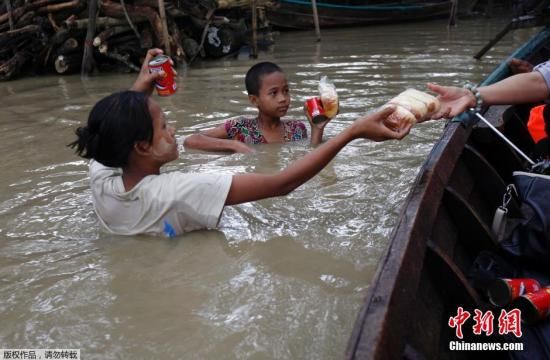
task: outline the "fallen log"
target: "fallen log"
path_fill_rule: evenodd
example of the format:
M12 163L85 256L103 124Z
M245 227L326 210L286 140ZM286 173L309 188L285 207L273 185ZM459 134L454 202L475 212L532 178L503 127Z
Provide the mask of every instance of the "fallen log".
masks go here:
M0 33L0 46L2 46L4 42L18 37L22 35L29 35L36 34L39 30L39 26L37 25L28 25L24 27L19 29L11 30L6 32Z
M79 46L79 42L74 38L69 38L65 40L65 41L57 50L58 55L65 55L79 51L79 53L83 49Z
M96 29L103 29L116 26L127 25L127 22L124 20L119 18L105 17L99 17L96 21ZM68 29L87 29L88 23L88 19L78 19L70 18L63 22L63 26ZM139 17L138 19L134 19L135 22L143 22L148 20L144 17Z
M65 28L61 28L60 30L53 35L50 39L50 43L53 45L59 45L63 43L70 37L80 37L77 35L80 35L80 31L70 30Z
M217 7L216 1L212 0L178 0L178 7L184 9L190 15L202 19L208 19L211 15L208 13L214 12Z
M162 26L159 14L152 8L146 7L127 5L126 8L128 14L133 20L135 16L136 17L146 17L151 25L157 41L154 46L159 46L164 43L164 40L162 32ZM110 17L125 17L123 7L119 4L117 4L107 0L103 0L101 3L103 13Z
M38 8L37 12L42 13L50 13L57 12L69 9L77 10L79 7L83 5L81 1L79 0L75 0L71 1L57 4L48 5Z
M34 11L29 11L21 16L16 22L15 28L17 29L20 28L24 27L28 25L34 25L34 21L32 20L36 17L36 12Z
M75 54L59 55L56 59L54 63L55 69L58 74L69 74L76 73L79 71L81 64L82 54L78 53L80 54Z
M14 9L11 13L12 18L14 22L21 16L27 12L33 10L35 10L48 5L63 2L63 0L40 0L35 2L27 4L21 7ZM10 14L8 13L0 15L0 24L9 21Z
M99 33L94 39L92 44L96 47L98 47L109 38L117 35L131 31L131 28L127 26L117 26L109 28L108 28Z
M12 80L14 78L19 75L25 64L29 61L29 56L22 52L17 52L7 61L1 64L0 65L0 81L8 80Z
M139 72L140 71L140 67L130 62L129 59L130 56L128 54L124 55L119 54L119 53L107 51L103 55L107 57L117 61L120 62L125 65L131 70L135 72Z
M242 38L242 34L229 28L225 27L210 26L203 47L207 55L214 58L219 58L231 54L244 44L244 39Z
M142 50L139 43L133 34L128 35L119 37L113 37L99 45L98 49L100 53L104 54L109 51L115 51L115 48L118 53L131 53L137 56L142 53Z

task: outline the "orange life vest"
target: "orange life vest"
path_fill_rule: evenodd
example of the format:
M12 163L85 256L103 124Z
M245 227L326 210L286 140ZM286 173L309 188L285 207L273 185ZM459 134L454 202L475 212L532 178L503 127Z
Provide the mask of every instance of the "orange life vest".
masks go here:
M545 124L543 112L546 105L539 105L531 109L529 119L527 124L528 130L535 143L537 143L544 138L549 137L545 130Z

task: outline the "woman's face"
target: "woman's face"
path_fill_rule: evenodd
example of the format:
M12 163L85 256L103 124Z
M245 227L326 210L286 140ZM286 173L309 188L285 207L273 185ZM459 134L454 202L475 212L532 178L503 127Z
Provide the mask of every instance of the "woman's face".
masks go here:
M149 99L149 105L148 105L151 116L153 120L153 137L151 145L153 157L157 160L163 163L163 164L178 158L178 145L175 136L175 128L167 124L163 113L159 105L153 99Z

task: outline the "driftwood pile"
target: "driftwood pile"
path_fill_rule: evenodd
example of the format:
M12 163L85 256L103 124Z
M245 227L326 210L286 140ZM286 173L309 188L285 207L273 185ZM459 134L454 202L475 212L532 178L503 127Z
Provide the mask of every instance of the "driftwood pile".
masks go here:
M198 57L223 57L235 52L250 39L251 2L241 0L57 0L0 0L0 55L0 80L11 80L25 73L53 73L66 74L78 72L87 74L95 70L138 71L147 49L154 47L162 48L176 63L191 62ZM267 28L267 22L263 16L263 7L269 6L269 1L253 1L260 28Z

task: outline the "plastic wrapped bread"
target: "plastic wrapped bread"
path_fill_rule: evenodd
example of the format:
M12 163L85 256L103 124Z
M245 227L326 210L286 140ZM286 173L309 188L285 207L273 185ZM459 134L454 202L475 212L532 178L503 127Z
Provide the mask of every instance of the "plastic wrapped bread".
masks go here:
M330 82L326 76L323 76L320 81L318 86L320 97L324 110L325 115L330 119L334 118L337 114L339 109L339 104L338 95L336 91L336 88L332 82Z
M408 89L401 94L411 97L423 102L427 107L428 114L426 115L431 115L436 112L440 110L440 103L438 99L432 95L415 89L410 88L412 89Z
M438 99L431 95L415 89L408 89L389 101L387 105L392 105L396 106L396 110L386 119L392 124L400 126L407 123L411 123L413 125L428 119L431 115L440 109L440 104Z

